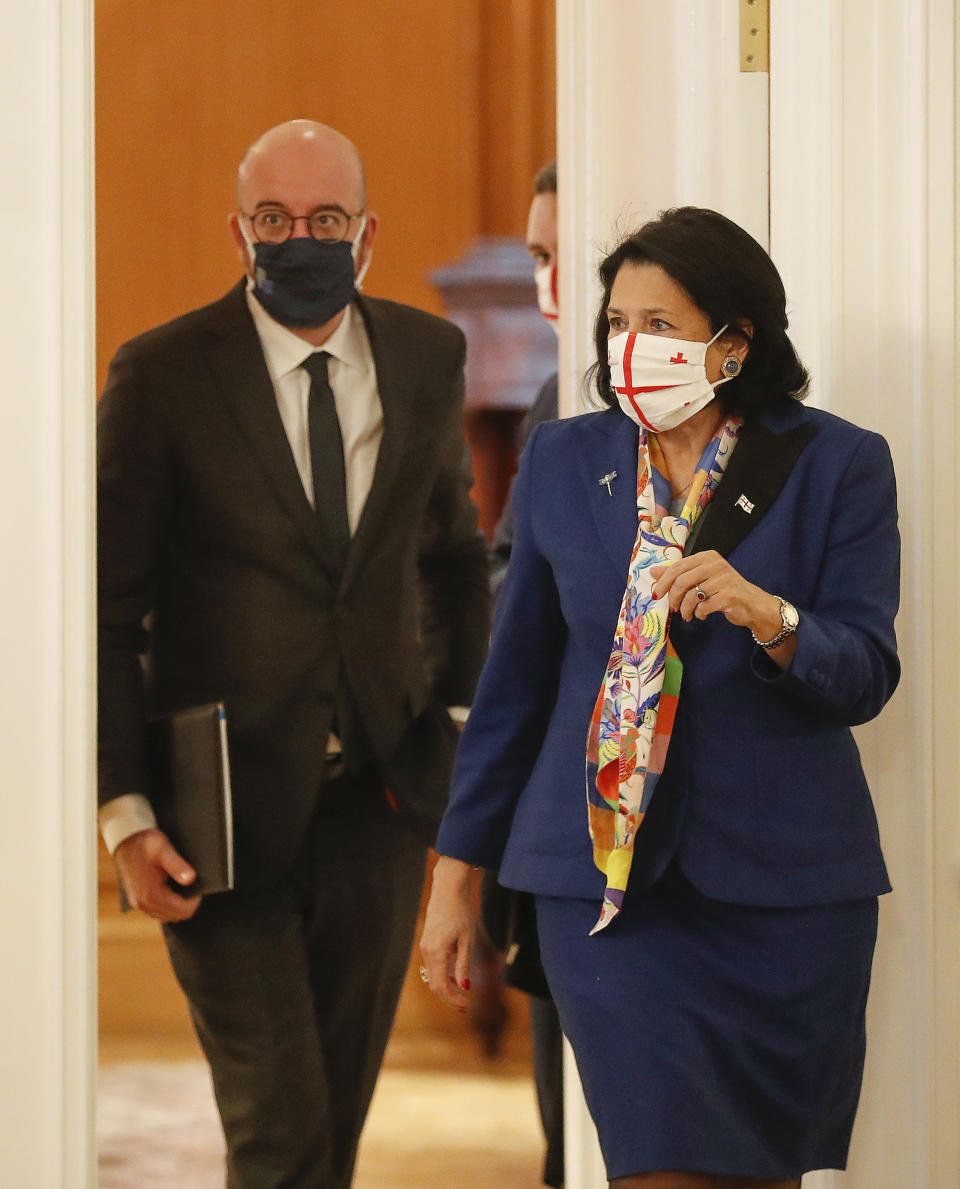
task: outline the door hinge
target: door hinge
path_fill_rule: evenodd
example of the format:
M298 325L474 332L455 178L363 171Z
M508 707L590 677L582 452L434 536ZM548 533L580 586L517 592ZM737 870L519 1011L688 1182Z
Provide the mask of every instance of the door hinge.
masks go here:
M769 0L740 0L740 72L769 72Z

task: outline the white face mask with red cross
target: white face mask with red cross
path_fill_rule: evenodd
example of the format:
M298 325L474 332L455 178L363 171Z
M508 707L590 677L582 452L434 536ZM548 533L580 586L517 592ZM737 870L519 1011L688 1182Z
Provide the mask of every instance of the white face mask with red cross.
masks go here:
M557 263L535 269L534 276L537 292L538 305L541 313L555 331L559 334L558 321L558 284Z
M687 341L637 332L624 332L608 340L611 386L624 413L642 427L655 432L665 431L681 424L703 408L713 399L716 387L731 377L726 377L712 384L707 379L705 365L706 351L727 327L723 326L708 342Z

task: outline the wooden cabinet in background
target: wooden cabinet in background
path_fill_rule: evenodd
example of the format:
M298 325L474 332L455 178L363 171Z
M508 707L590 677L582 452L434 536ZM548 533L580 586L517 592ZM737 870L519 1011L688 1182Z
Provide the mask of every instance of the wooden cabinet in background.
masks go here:
M466 390L465 411L467 436L474 467L474 497L480 511L482 529L491 537L503 507L516 466L516 436L519 425L545 379L557 370L557 339L537 308L532 263L520 238L491 237L477 240L459 261L435 270L430 277L442 297L445 315L460 326L467 338Z

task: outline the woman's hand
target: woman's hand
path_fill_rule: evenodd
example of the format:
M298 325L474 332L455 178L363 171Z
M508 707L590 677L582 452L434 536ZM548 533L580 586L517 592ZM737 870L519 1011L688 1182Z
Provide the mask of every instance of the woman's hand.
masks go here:
M730 623L752 631L759 640L768 640L777 635L783 626L778 598L746 580L717 551L705 551L682 558L673 564L653 567L650 572L655 581L654 595L658 598L668 594L670 608L688 622L694 618L702 620L715 613L721 613ZM791 634L776 648L768 650L768 655L783 668L787 666L796 648L796 636ZM698 598L698 588L705 597Z
M469 864L446 856L440 856L434 868L431 893L427 908L424 928L420 942L422 961L421 973L426 970L425 980L433 992L461 1011L465 1011L468 1003L470 961L476 923L473 895L473 869Z

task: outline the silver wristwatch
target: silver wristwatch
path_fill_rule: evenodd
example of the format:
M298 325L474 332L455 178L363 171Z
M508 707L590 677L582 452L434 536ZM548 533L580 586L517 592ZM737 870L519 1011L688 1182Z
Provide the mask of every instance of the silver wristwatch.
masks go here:
M764 649L771 649L782 643L787 637L796 632L799 622L799 614L793 605L778 595L774 596L779 600L782 628L770 641L760 641L751 629L751 634L755 644Z

